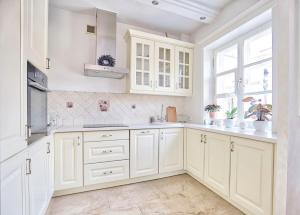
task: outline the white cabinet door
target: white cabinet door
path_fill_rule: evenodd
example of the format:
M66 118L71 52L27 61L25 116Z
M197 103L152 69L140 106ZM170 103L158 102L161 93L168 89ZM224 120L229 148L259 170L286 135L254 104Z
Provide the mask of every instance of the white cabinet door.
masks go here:
M82 132L75 132L73 133L61 133L55 134L55 190L60 190L79 187L83 186L83 155Z
M202 140L203 133L199 130L191 129L187 129L186 146L186 168L188 172L192 173L192 174L200 179L203 179L204 171L204 152L205 152L204 148L204 144Z
M54 190L54 142L52 134L51 136L49 136L46 142L47 146L47 167L48 173L47 171L47 176L48 182L47 180L48 188L48 199L49 201L52 197Z
M25 26L27 30L27 50L28 60L34 65L43 71L46 67L47 50L48 30L48 0L25 0L26 4L25 16L27 17L27 25Z
M231 155L231 172L230 195L230 200L239 205L246 210L248 214L263 215L272 215L272 198L273 176L273 145L268 143L259 142L240 138L232 138L233 149Z
M161 129L160 131L159 152L159 173L163 173L175 171L183 170L183 130L184 129L181 128L177 129Z
M159 132L158 129L151 129L147 130L131 130L130 133L130 177L132 178L151 175L158 174L158 136Z
M163 43L155 42L155 90L158 91L162 91L173 92L174 90L174 73L175 75L174 68L174 46L169 44Z
M1 164L1 205L1 215L24 215L29 214L25 212L29 209L26 206L27 181L26 170L26 151L24 151L9 159Z
M189 96L192 95L192 91L193 87L192 88L193 81L192 83L193 73L192 75L193 67L192 69L193 63L193 50L191 49L180 47L176 47L175 52L175 92L176 94Z
M20 38L24 36L21 30L21 20L22 0L6 0L4 1L0 1L0 47L0 69L1 73L0 84L0 150L0 162L5 160L11 156L16 154L26 148L25 126L27 119L27 104L26 106L27 98L26 94L27 84L26 66L24 66L22 49L23 45Z
M133 37L131 40L131 88L132 90L136 90L153 91L154 89L153 83L154 75L154 42L150 40L142 39Z
M206 184L214 190L221 195L225 197L229 197L229 189L230 167L230 138L229 136L212 133L205 133L204 137L205 151L205 165L204 180Z
M48 166L47 145L45 139L41 139L40 141L34 143L29 147L28 152L28 157L30 160L30 173L28 178L29 184L29 205L30 215L40 215L45 214L48 206Z

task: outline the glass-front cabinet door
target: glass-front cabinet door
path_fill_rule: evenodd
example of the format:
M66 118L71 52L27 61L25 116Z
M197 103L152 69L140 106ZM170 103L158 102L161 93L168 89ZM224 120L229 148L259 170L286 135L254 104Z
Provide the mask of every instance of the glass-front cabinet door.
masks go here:
M192 69L193 61L192 63L193 57L193 50L191 49L180 47L176 47L175 52L175 92L179 94L192 95Z
M155 42L155 90L158 91L166 91L173 92L174 90L174 46L168 44Z
M132 89L141 90L153 90L153 77L154 57L153 59L154 53L154 42L150 40L143 39L137 38L132 38L131 49L131 71L131 87Z

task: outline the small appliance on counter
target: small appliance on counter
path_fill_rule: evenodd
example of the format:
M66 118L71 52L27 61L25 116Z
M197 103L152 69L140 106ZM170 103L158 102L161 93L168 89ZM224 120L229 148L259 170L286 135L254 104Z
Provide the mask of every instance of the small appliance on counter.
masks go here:
M46 75L37 68L28 62L27 65L27 137L28 145L48 134L47 110L47 104L48 80Z

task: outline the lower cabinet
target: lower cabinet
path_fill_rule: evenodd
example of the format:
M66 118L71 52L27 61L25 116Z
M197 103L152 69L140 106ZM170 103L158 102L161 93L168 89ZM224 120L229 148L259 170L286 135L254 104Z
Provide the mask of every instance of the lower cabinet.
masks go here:
M261 142L243 138L239 138L193 129L187 129L186 144L186 163L187 171L201 180L206 185L220 195L238 207L247 214L260 215L272 215L273 202L273 158L274 148L272 143Z
M74 132L72 133L61 133L55 134L55 190L61 190L79 187L83 186L83 155L82 132Z
M202 131L193 129L187 129L186 144L186 170L195 176L200 179L203 179L204 173L204 153L205 153L203 137L204 133Z
M231 201L245 209L251 214L260 215L272 215L272 200L273 178L273 145L268 143L259 142L240 138L232 138L232 140L231 167L230 196Z
M40 215L45 214L48 206L49 201L48 197L49 193L49 187L48 180L49 172L48 168L47 141L42 141L44 142L38 143L38 142L29 147L28 152L28 156L30 160L30 168L28 173L29 189L29 207L30 215Z
M131 130L130 133L130 177L132 178L153 175L158 173L158 143L159 129L149 129L147 130Z
M159 173L164 173L176 171L183 170L183 162L184 158L183 157L184 154L183 149L184 149L183 142L184 144L183 137L183 129L181 128L173 128L175 129L169 128L171 129L160 129L159 151Z
M230 169L230 136L212 133L206 132L204 135L205 153L204 182L211 188L221 195L225 197L229 197L229 191Z
M32 144L25 150L1 163L1 215L41 215L45 214L52 195L53 189L52 179L53 166L51 158L54 154L48 149L51 149L51 145L47 144L50 137L46 137Z
M88 164L84 166L84 184L87 185L92 185L101 183L110 182L127 179L129 178L129 161L127 160L123 160L119 161L105 162L102 163Z
M26 171L26 165L27 153L28 152L24 151L1 163L1 195L1 215L25 215L29 213L25 212L30 208L26 204L28 196L28 189L27 191L28 183L28 179Z

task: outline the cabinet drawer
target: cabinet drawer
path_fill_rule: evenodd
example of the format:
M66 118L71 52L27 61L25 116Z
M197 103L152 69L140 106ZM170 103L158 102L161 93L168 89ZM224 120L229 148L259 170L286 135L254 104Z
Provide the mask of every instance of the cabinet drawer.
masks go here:
M129 130L119 130L117 131L102 131L88 132L84 132L84 140L85 142L94 141L114 140L130 139L129 138Z
M127 160L122 160L124 161L119 161L100 163L92 164L88 164L84 166L84 184L87 185L91 185L100 183L111 182L119 180L129 179L129 161Z
M112 141L90 142L85 142L84 145L84 162L87 163L93 163L111 161L122 160L129 159L129 140L114 140L116 141Z

